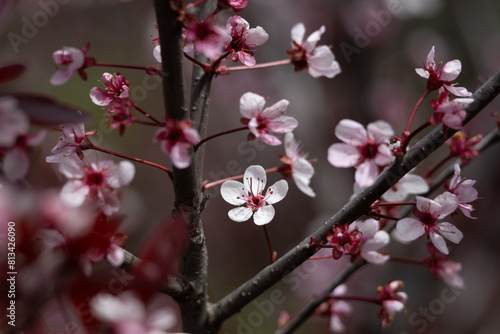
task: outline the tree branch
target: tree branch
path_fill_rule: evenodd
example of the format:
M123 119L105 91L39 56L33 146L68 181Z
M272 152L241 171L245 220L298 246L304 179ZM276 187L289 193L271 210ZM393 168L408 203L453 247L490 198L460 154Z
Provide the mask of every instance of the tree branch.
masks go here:
M373 185L365 189L356 196L317 230L274 263L270 265L211 307L209 314L210 325L219 326L223 321L239 311L247 304L280 280L315 253L309 246L311 236L321 241L325 239L327 234L335 223L343 224L352 222L364 214L371 204L381 196L404 176L437 149L457 131L449 129L446 134L442 134L442 124L433 130L412 147L403 157L399 157L380 174ZM500 91L500 70L474 93L474 102L466 108L467 116L463 123L464 125L479 113Z

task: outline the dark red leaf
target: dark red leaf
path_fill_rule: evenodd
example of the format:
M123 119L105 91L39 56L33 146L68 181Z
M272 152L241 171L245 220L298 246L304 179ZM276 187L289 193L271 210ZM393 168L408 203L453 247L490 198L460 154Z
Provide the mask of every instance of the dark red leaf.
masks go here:
M11 95L17 98L19 102L19 108L25 112L29 117L32 123L46 126L50 126L68 123L84 122L89 118L88 115L80 113L80 109L60 103L53 99L45 96L33 94L22 94L16 93Z
M13 80L17 78L22 75L22 74L26 69L25 65L17 63L18 64L13 64L1 67L0 68L0 84L2 84Z

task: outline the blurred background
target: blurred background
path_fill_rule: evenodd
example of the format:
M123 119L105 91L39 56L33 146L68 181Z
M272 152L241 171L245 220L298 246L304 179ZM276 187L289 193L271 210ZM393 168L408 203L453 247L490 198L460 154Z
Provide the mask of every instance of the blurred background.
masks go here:
M239 98L248 91L268 97L268 106L282 99L291 101L286 113L298 119L299 125L294 134L310 157L317 160L311 185L317 196L312 199L300 192L290 179L288 196L275 206L276 216L268 228L275 249L281 256L316 229L345 204L352 194L354 169L336 169L326 160L328 147L338 141L333 130L341 119L349 118L364 124L381 119L390 122L397 134L402 132L414 105L425 89L426 80L415 74L415 67L422 67L432 46L436 46L436 62L458 59L463 63L458 85L474 91L500 67L500 5L499 1L435 0L346 0L340 1L250 0L248 7L239 14L253 27L262 26L271 37L255 54L258 63L288 58L285 51L291 47L290 30L295 23L304 22L308 35L323 25L327 28L319 44L330 45L343 72L333 79L314 79L307 72L294 73L292 66L238 72L216 78L212 87L208 134L240 127ZM138 125L128 128L122 137L106 128L102 110L91 102L88 94L104 73L118 70L95 67L88 69L86 83L76 76L63 86L53 87L48 81L56 69L51 53L64 46L90 45L89 55L101 62L138 65L158 65L152 56L155 18L151 1L85 0L57 0L58 6L48 10L42 4L49 1L4 1L0 18L0 65L21 61L29 68L22 77L0 88L0 93L23 92L47 94L93 115L86 128L100 130L92 141L105 148L170 166L169 160L152 141L154 129ZM383 267L368 266L353 275L347 283L349 294L376 297L376 287L394 279L404 280L409 301L406 315L398 314L385 333L494 333L500 325L497 315L500 310L500 242L500 174L499 147L493 147L463 169L462 176L477 180L476 186L482 199L475 202L477 220L467 220L458 215L450 221L465 233L463 241L452 249L451 259L462 263L467 290L453 291L441 281L433 281L427 269L391 262ZM211 301L216 302L268 264L267 244L262 229L249 222L238 224L228 218L226 212L233 207L221 199L217 187L208 191L211 195L203 215L209 258L209 288ZM305 264L225 323L220 333L273 333L281 310L296 313L348 264L345 260L336 261L329 259ZM122 193L122 212L128 216L121 230L130 236L125 247L133 253L173 209L172 184L164 172L136 164L136 176L131 186ZM277 166L284 148L246 142L246 132L238 132L207 142L204 178L209 181L242 173L249 165L258 164L266 168ZM162 91L159 83L141 71L119 70L130 81L131 95L142 108L159 118L163 115ZM52 166L44 162L60 134L53 131L33 154L29 179L34 188L60 187L65 181ZM376 315L377 306L353 301L353 312L346 320L346 333L378 332L380 322ZM497 125L491 113L499 111L500 102L498 98L466 127L468 134L488 133ZM426 256L424 239L404 246L392 241L387 252L401 257L422 258ZM297 333L327 333L327 318L312 317ZM448 154L448 147L443 147L415 171L421 175ZM413 129L427 120L432 112L427 99L419 110ZM259 304L275 295L283 292L272 311L262 311ZM233 12L224 12L217 18L222 26ZM270 174L268 185L280 179L279 174Z

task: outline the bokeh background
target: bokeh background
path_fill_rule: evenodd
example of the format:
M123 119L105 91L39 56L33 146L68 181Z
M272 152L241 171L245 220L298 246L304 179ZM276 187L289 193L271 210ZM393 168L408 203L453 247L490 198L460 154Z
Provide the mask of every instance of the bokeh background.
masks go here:
M303 195L291 181L288 196L275 206L277 213L268 230L278 255L282 255L317 228L346 203L352 193L353 169L336 169L326 161L328 147L335 142L334 128L341 119L349 118L365 124L381 119L391 122L397 134L403 130L413 106L425 89L425 81L416 74L414 68L422 66L431 47L436 46L436 60L461 59L463 69L457 81L472 92L500 67L500 5L499 1L435 0L351 0L347 1L252 0L241 14L253 27L262 26L271 37L256 53L257 62L285 59L290 43L290 30L295 23L304 22L308 34L325 24L326 30L320 44L331 45L343 72L333 79L314 79L307 72L294 73L291 66L240 72L216 78L212 88L208 134L240 127L239 98L248 91L268 97L268 106L284 98L291 102L287 112L298 119L300 125L294 132L311 158L317 159L312 185L317 195L314 199ZM46 0L5 1L0 16L0 64L22 62L29 68L22 77L0 88L0 93L27 92L46 94L80 108L93 116L86 128L100 130L93 142L106 148L168 165L169 161L152 141L153 129L139 125L127 129L123 137L107 129L100 108L90 101L89 92L104 72L116 69L88 68L88 82L75 77L64 86L52 87L48 81L56 69L51 57L52 52L63 47L91 43L89 54L99 61L119 64L158 65L152 56L155 18L151 1L85 0L59 0L46 21L40 13ZM499 329L500 263L500 205L499 147L492 147L464 169L462 175L477 180L476 186L482 199L475 202L477 220L465 220L459 215L452 220L465 234L463 241L453 248L452 259L462 263L467 290L454 292L441 281L433 281L426 268L390 263L382 267L368 266L357 272L347 283L351 295L376 296L376 287L394 279L403 280L409 297L407 314L397 316L385 333L495 333ZM250 222L239 224L228 219L226 212L232 207L223 201L214 187L203 217L209 255L209 288L211 300L215 302L254 275L269 262L263 230ZM346 261L325 260L305 264L258 299L260 303L283 292L271 311L263 311L253 302L224 324L221 333L273 333L281 310L295 314L346 265ZM172 185L164 172L136 164L137 172L131 187L123 192L123 213L128 215L122 230L128 234L127 248L134 253L173 208ZM269 168L277 165L284 148L246 142L246 133L239 132L207 142L204 178L209 181L242 173L247 166L257 164ZM141 107L159 118L163 115L162 89L156 80L139 71L119 70L130 80L133 97ZM34 188L60 187L64 181L54 167L43 162L60 135L54 131L33 154L29 178ZM346 319L346 333L372 333L380 331L376 305L354 302L352 315ZM499 110L500 102L498 98L466 127L470 135L489 133L497 122L490 114ZM415 258L425 257L425 243L420 240L405 246L392 242L388 249L390 254ZM296 333L327 333L327 319L312 318ZM416 171L421 174L448 154L447 148L442 148ZM417 114L415 126L428 120L431 110L427 100ZM226 12L217 19L222 26L232 13ZM13 33L24 38L21 43L12 43ZM281 177L272 173L267 182L273 183ZM35 30L27 28L27 22L36 23Z

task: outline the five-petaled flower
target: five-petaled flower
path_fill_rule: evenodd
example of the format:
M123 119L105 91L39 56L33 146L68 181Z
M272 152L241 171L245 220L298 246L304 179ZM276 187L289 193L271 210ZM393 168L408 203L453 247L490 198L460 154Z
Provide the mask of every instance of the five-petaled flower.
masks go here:
M453 242L458 244L463 237L463 233L450 223L446 222L437 222L455 211L459 204L458 197L449 192L444 192L433 200L420 196L416 196L416 207L413 214L419 219L411 218L404 218L398 221L397 226L397 231L400 238L405 241L412 241L424 235L428 236L438 250L445 254L449 253L444 237Z
M53 53L53 59L56 65L63 66L63 68L58 69L54 75L50 79L51 84L55 86L62 85L68 81L75 73L80 71L84 68L85 62L85 50L83 51L80 49L72 47L64 47L60 50L58 50Z
M462 123L465 119L467 114L465 108L474 101L473 98L456 98L452 100L449 99L449 93L441 87L439 90L440 94L438 99L435 98L431 100L431 105L435 111L429 120L432 125L437 125L442 123L449 128L459 130L463 127Z
M379 173L379 167L382 168L390 164L394 159L389 146L389 139L393 137L394 133L390 125L384 121L378 121L368 124L367 130L359 123L355 121L347 119L342 119L335 129L335 136L345 143L337 143L330 146L328 150L328 160L333 166L341 168L352 167L356 167L355 180L360 187L366 187L372 185Z
M378 312L378 317L382 320L381 327L384 328L388 326L391 322L393 318L396 313L404 311L408 295L404 292L397 290L404 285L402 281L396 280L388 282L384 287L380 286L377 288L378 294L377 298L381 304L381 306Z
M362 233L360 243L360 254L362 258L371 263L376 264L384 264L390 257L379 252L378 251L389 244L390 238L389 234L385 231L380 229L378 221L370 218L363 221L355 221L349 226L349 230L357 230Z
M93 131L85 132L84 123L82 122L78 123L61 124L60 127L62 134L57 143L57 145L50 151L54 154L46 157L46 163L59 163L64 158L76 154L81 159L83 159L83 154L82 150L87 149L93 145L87 137L90 135L94 135L97 131Z
M250 67L256 64L255 58L253 56L255 52L251 48L262 45L268 40L269 36L263 28L259 26L255 28L251 28L248 22L239 16L236 15L229 18L226 25L226 31L233 39L226 45L225 50L231 53L231 59L235 62L239 59L244 65Z
M134 333L155 334L166 334L168 330L172 329L176 323L176 318L173 310L167 307L148 312L145 306L137 294L132 291L125 291L116 296L106 293L100 293L92 298L90 305L92 312L96 318L105 323L111 325L113 334L130 334Z
M294 136L292 132L288 132L285 136L284 143L286 155L281 156L282 165L278 167L278 169L284 177L292 177L292 178L297 186L302 192L311 197L317 196L309 185L311 179L314 174L314 169L311 163L306 159L307 155L301 152L300 143L294 140Z
M451 138L445 142L449 147L452 155L460 157L462 165L468 165L469 161L479 155L479 150L474 147L477 144L482 140L482 136L483 135L479 134L473 137L469 137L467 133L463 131L457 131Z
M119 73L111 74L106 72L102 75L101 82L105 87L104 90L98 87L93 87L90 92L90 97L92 101L97 105L102 106L106 106L116 101L120 102L129 99L130 91L129 82L124 76Z
M224 28L213 25L213 20L207 19L202 22L193 19L187 22L187 29L183 32L185 45L193 44L195 52L204 54L209 59L215 59L222 54L224 47L233 40L228 34Z
M465 179L461 179L460 174L461 172L459 164L454 164L454 176L450 179L450 184L445 183L446 190L456 196L458 200L458 207L465 216L469 218L476 219L476 217L472 217L470 212L474 211L473 205L467 204L478 199L478 191L473 187L476 182L475 180Z
M290 102L284 99L279 101L270 107L264 109L265 101L264 97L254 93L246 92L240 99L240 111L243 117L240 121L245 125L247 125L250 131L249 140L261 137L267 144L275 146L281 144L281 140L277 137L269 133L271 132L278 133L285 133L293 131L298 126L298 122L295 118L288 116L284 116L283 114Z
M166 118L165 126L157 131L154 137L154 142L160 142L162 151L169 156L173 164L176 168L183 169L187 168L191 163L192 157L189 150L192 146L198 144L200 140L200 136L196 130L192 128L192 122L187 119L179 121L175 121L172 117L168 116Z
M243 180L244 184L238 181L230 180L223 183L220 190L223 198L226 202L239 207L230 210L228 213L229 218L236 222L242 222L247 221L253 214L255 225L267 225L273 218L275 214L275 210L272 205L282 200L288 192L288 183L284 180L280 180L268 188L266 193L264 194L267 178L266 173L263 167L256 165L251 165L245 171Z
M326 30L324 26L314 32L305 40L305 27L303 23L299 23L292 27L291 34L293 48L288 50L287 53L291 56L291 60L294 67L295 71L300 71L306 69L311 76L315 78L322 76L332 78L341 73L340 66L330 48L326 45L316 46L321 36Z
M435 48L433 45L427 57L426 63L424 64L424 68L417 68L416 70L417 74L424 78L428 79L427 82L427 89L430 91L437 90L442 87L447 91L454 95L464 97L473 95L465 88L461 87L457 87L450 82L457 78L461 71L461 64L460 60L454 60L447 62L444 66L436 65L434 58L435 52Z
M69 179L61 190L61 197L65 203L74 207L82 205L87 198L96 200L105 215L110 215L118 211L120 206L120 202L116 193L115 189L123 187L129 184L132 180L135 174L135 167L130 161L121 161L118 165L110 160L96 160L86 157L82 160L75 159L69 157L60 161L59 169L63 175Z

